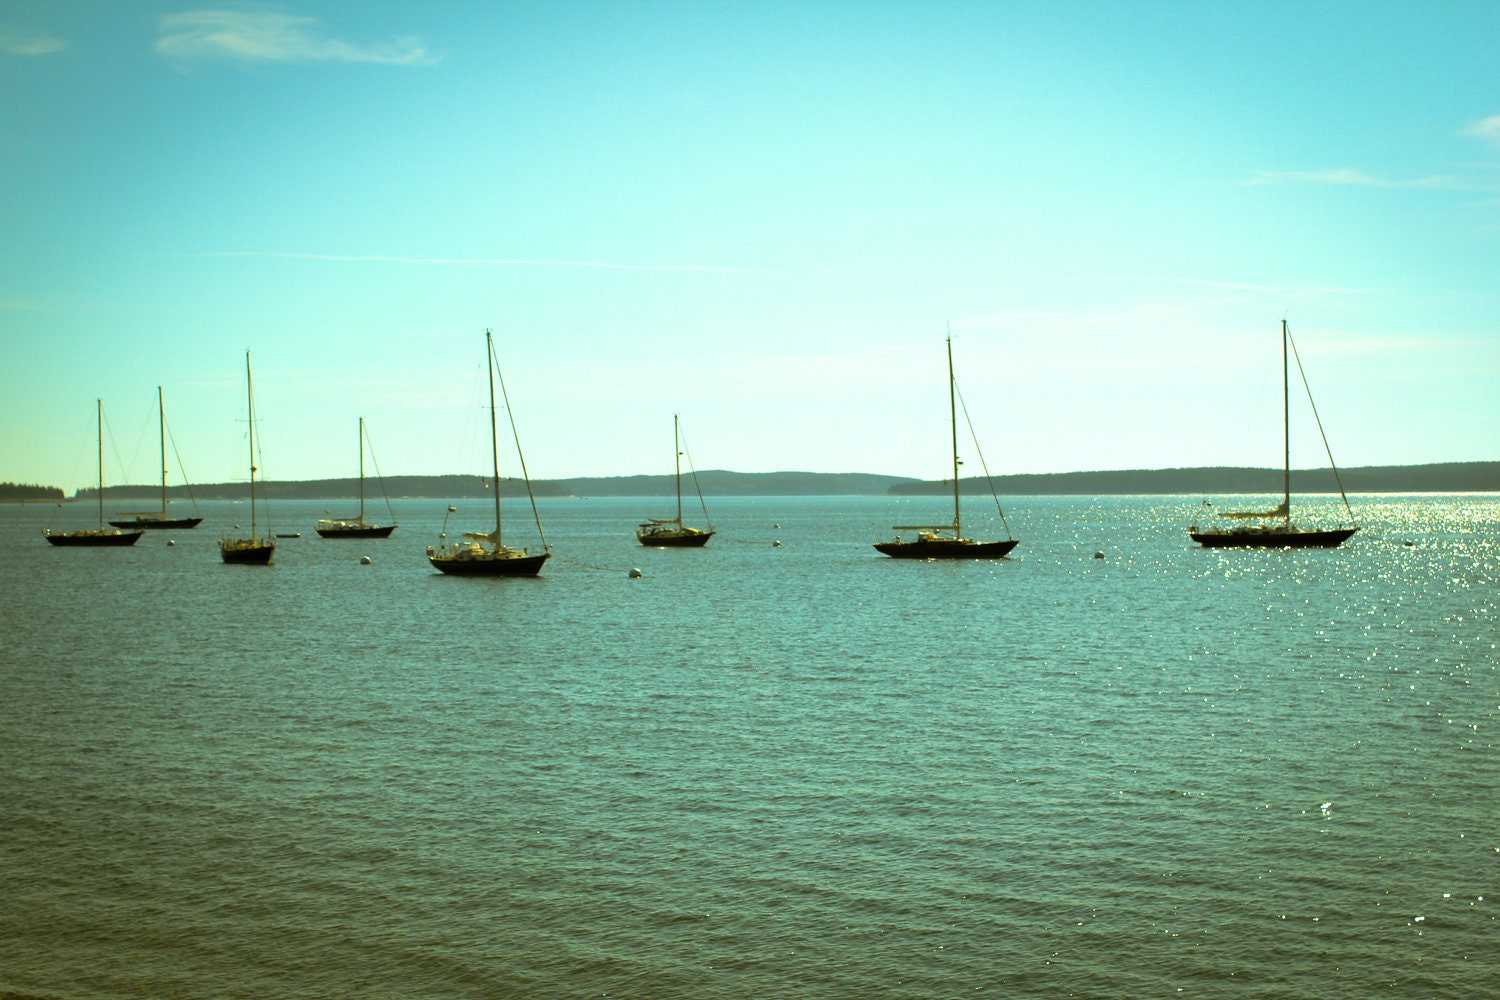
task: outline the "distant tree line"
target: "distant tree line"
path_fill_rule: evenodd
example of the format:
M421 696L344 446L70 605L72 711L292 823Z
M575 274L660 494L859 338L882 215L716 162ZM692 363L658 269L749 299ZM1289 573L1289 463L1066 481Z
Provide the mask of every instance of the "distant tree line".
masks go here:
M1168 495L1280 494L1284 485L1282 469L1232 467L1171 469L1000 476L992 477L996 493L1007 495ZM1389 467L1360 467L1341 470L1337 479L1331 469L1292 470L1291 480L1294 493L1337 493L1340 481L1349 493L1500 492L1500 461ZM951 483L926 481L896 484L890 491L897 494L926 495L952 491ZM989 485L983 478L965 478L959 484L962 493L988 493Z
M1177 495L1280 494L1282 487L1281 469L1230 467L1192 468L997 476L992 480L997 493L1005 495ZM951 482L870 474L789 472L745 473L712 470L697 473L697 482L705 496L933 495L952 492ZM1341 469L1343 486L1350 493L1500 492L1500 461ZM366 502L379 502L379 497L467 499L491 496L489 477L470 475L395 476L365 483ZM675 488L671 474L539 480L532 487L538 497L671 496ZM274 499L347 499L358 495L358 481L352 478L301 481L272 481L257 483L257 492ZM239 482L169 487L168 494L173 499L238 500L246 496L247 484ZM1339 489L1333 473L1327 469L1292 471L1292 489L1300 493L1332 493ZM106 486L105 497L112 500L157 498L161 488L154 484ZM990 485L982 478L964 478L959 484L962 493L987 494ZM502 497L525 497L525 483L505 477L500 484ZM6 488L40 491L24 499L62 499L62 491L48 487L18 487L8 484ZM97 497L97 488L83 488L75 496L80 499ZM684 476L684 493L693 491L690 477Z
M0 502L30 502L34 501L57 502L64 500L65 494L61 488L31 484L21 484L6 482L0 484Z

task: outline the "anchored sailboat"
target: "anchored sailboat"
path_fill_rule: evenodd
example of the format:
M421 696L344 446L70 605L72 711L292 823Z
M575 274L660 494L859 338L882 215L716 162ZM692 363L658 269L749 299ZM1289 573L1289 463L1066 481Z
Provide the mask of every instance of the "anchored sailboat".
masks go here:
M950 337L947 342L952 448L953 519L950 525L896 525L893 531L917 531L915 539L904 540L898 536L895 540L873 544L880 553L897 558L920 559L991 559L1004 557L1018 544L1018 540L1009 536L1009 529L1001 510L1002 523L1006 523L1007 540L978 541L962 537L960 514L960 491L956 412L956 386ZM1000 505L996 497L997 512Z
M638 526L637 538L644 545L652 547L703 547L715 533L711 525L705 530L684 525L682 511L681 459L683 455L678 414L674 414L674 438L676 505L676 516L671 518L652 518ZM708 515L691 461L689 456L690 471L706 521Z
M495 374L497 366L491 332L486 330L487 367L489 379L490 419L494 505L494 530L489 532L464 532L462 536L466 541L427 547L427 555L432 565L445 574L475 576L536 576L550 553L541 526L539 515L524 461L520 455L519 440L501 377L501 389L511 421L512 436L516 439L518 455L538 531L542 538L543 552L533 555L526 549L518 549L505 545L502 537L500 487L495 409Z
M1284 477L1283 500L1279 506L1263 511L1225 512L1218 516L1239 521L1259 521L1263 523L1199 529L1196 524L1189 527L1190 538L1204 547L1261 547L1333 548L1339 546L1358 530L1355 526L1326 529L1308 529L1294 524L1291 519L1289 389L1288 349L1295 353L1286 322L1282 320ZM1347 511L1352 521L1352 511L1317 415L1299 358L1298 365L1318 427Z
M102 399L96 401L98 444L98 527L54 533L48 529L44 529L44 535L49 543L56 546L132 546L143 534L141 530L125 531L105 527L103 508L104 480L103 474L102 421Z
M246 355L247 395L247 407L249 419L249 465L250 533L248 537L221 536L219 543L222 560L226 563L260 565L270 564L276 545L274 538L260 535L257 528L255 486L256 462L255 431L255 416L249 351Z
M397 528L396 524L382 525L369 523L365 521L364 466L364 456L366 437L364 418L359 417L359 514L353 519L324 519L317 522L315 529L320 536L327 538L386 538ZM393 520L394 516L387 497L387 508Z
M203 520L201 516L174 518L168 516L167 480L168 474L165 457L166 431L162 388L158 386L160 442L160 453L162 470L161 491L161 507L159 511L136 513L131 520L111 520L110 524L119 528L163 529L189 529L197 527Z

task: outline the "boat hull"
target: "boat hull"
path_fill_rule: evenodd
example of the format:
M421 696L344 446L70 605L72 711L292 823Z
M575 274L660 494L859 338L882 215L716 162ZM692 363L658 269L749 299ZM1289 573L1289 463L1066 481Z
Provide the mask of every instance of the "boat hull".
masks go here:
M640 531L637 536L641 544L648 547L703 547L715 532L696 529L682 529L660 532Z
M897 541L874 544L875 550L897 559L954 560L996 559L1005 557L1019 544L1019 540L1011 539L988 542L950 538L924 538L911 541Z
M222 561L228 564L269 565L276 549L274 542L256 539L225 539L220 541L220 549Z
M1290 529L1283 528L1189 531L1190 539L1206 548L1333 548L1339 546L1356 532L1358 528L1316 529L1300 529L1294 527Z
M326 538L385 538L390 536L397 526L393 525L365 525L350 523L346 524L319 525L314 528L320 536Z
M185 518L137 518L129 520L117 520L107 522L116 528L152 530L177 529L189 529L197 527L202 521L202 517L189 517Z
M476 555L454 556L430 555L429 560L434 567L448 575L484 577L532 577L537 575L550 553L544 553L539 555Z
M79 547L121 547L133 545L141 538L142 532L102 531L95 529L83 529L78 531L59 533L47 533L45 537L49 543L56 546Z

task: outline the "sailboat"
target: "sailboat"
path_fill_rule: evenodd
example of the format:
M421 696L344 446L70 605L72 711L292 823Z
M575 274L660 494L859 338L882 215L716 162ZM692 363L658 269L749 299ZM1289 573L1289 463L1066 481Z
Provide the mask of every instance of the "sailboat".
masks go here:
M676 497L676 516L671 518L652 518L638 526L637 538L644 545L654 547L703 547L715 533L711 525L707 530L684 525L682 511L681 459L683 454L681 443L679 416L674 413L674 442ZM690 469L706 521L708 515L692 464L689 457Z
M550 553L543 534L542 538L543 552L533 555L526 549L517 549L504 544L502 535L500 485L495 409L495 373L497 366L491 331L486 330L487 369L489 380L492 480L494 495L494 529L488 532L463 532L463 542L427 547L427 555L432 565L445 574L473 576L536 576ZM539 515L522 456L520 462L538 531L542 533ZM519 440L511 413L511 435L516 439L519 456ZM508 415L510 410L502 376L501 390L506 402Z
M161 491L161 506L160 511L136 513L131 520L110 520L112 526L123 528L162 529L189 529L197 527L203 519L199 516L176 518L168 517L167 480L168 473L166 465L165 447L166 435L162 388L158 386L160 440L162 472Z
M1196 524L1189 527L1190 539L1205 547L1312 548L1331 548L1339 546L1359 529L1353 526L1324 529L1302 528L1291 521L1289 394L1288 348L1295 352L1286 321L1282 320L1284 479L1283 500L1279 506L1266 511L1223 512L1219 516L1238 521L1257 521L1261 523L1199 529ZM1347 511L1352 522L1352 511L1324 434L1323 441ZM1323 430L1308 388L1308 398L1321 435ZM1308 384L1299 359L1298 363L1305 389Z
M364 454L366 437L364 418L359 417L359 513L354 519L324 519L317 522L315 529L320 536L327 538L386 538L397 528L396 524L384 525L373 524L365 522L364 467Z
M952 457L953 519L950 525L896 525L894 531L916 531L916 538L903 540L899 535L895 540L873 544L877 551L896 558L917 559L992 559L1004 557L1017 546L1018 540L1008 536L1005 540L978 541L962 537L960 514L960 491L956 412L956 386L950 337L947 341Z
M98 462L98 527L54 533L44 528L44 535L49 543L56 546L127 546L135 544L143 534L141 530L125 531L105 527L103 508L104 480L103 476L102 419L102 399L97 400Z
M249 465L250 533L249 537L222 536L219 541L221 556L224 563L263 565L270 564L276 545L274 538L259 535L257 525L255 490L256 459L255 436L255 415L253 399L253 387L249 351L246 356L247 406L249 421Z

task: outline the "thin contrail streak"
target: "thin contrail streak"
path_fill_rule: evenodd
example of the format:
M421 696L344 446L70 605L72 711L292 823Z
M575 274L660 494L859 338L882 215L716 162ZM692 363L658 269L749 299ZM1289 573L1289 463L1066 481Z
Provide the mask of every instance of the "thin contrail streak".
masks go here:
M252 251L221 251L180 255L191 257L250 257L342 262L367 262L442 265L546 266L649 271L677 271L731 273L746 273L746 269L726 266L679 264L631 264L600 261L579 261L532 259L488 258L437 258L388 255L353 255Z

